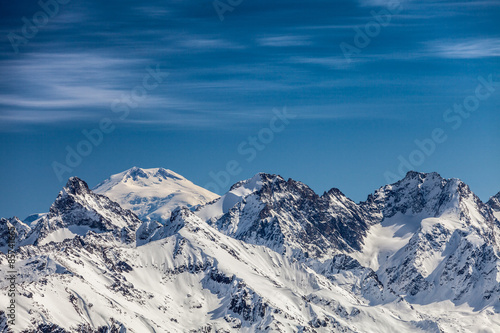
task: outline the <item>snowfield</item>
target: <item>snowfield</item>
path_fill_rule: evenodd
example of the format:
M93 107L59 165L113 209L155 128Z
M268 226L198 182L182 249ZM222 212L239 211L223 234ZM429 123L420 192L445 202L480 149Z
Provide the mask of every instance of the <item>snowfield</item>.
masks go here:
M194 184L182 176L170 170L161 168L143 169L135 167L133 168L112 176L96 186L93 190L94 193L105 195L114 201L120 204L123 208L131 210L142 220L156 220L162 222L168 221L171 213L176 207L183 206L193 208L211 201L220 196Z

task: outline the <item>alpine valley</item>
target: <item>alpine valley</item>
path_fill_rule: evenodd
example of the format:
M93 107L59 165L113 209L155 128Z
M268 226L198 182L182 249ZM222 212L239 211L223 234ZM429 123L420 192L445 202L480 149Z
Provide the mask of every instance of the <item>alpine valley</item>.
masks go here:
M106 179L93 190L80 178L71 177L46 213L32 215L23 221L16 217L0 219L0 289L0 332L120 332L381 332L500 332L500 192L484 204L460 179L445 179L436 173L409 172L401 181L377 189L363 202L355 203L334 187L320 196L301 182L263 173L233 185L222 197L198 186L173 171L162 169L141 169L135 167ZM9 324L9 286L8 239L12 233L15 237L16 272L15 325Z

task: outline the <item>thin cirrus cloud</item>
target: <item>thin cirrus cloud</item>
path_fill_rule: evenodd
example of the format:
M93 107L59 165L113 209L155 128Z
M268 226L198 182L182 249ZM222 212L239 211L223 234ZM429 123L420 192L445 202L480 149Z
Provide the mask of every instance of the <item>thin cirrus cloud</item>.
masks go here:
M264 37L257 39L258 43L262 46L277 47L283 47L302 46L309 45L313 43L305 36L283 35L285 36L278 36Z
M343 57L339 56L331 55L332 56L316 57L291 57L289 60L290 63L301 64L313 65L317 65L328 68L342 70L346 70L351 68L355 66L355 64L366 60L361 58L349 59L349 60Z
M222 49L241 49L245 47L243 46L223 39L217 38L198 38L188 38L179 42L179 45L186 50L198 49L209 50L213 50L211 51Z
M2 89L0 96L0 107L27 109L31 110L51 108L90 107L108 105L114 96L118 95L125 86L119 84L119 80L134 76L130 71L122 71L123 68L137 67L140 62L140 59L122 59L102 56L89 53L34 53L23 58L10 60L0 63L0 70L7 74L0 79L0 85Z
M428 49L429 53L443 58L462 59L487 58L492 57L500 57L500 38L487 38L483 39L472 39L457 41L447 41L439 40L428 43Z
M384 7L398 5L405 1L389 0L359 0L358 2L361 7Z
M64 111L28 111L4 111L0 112L0 120L4 126L8 122L18 122L26 124L51 124L63 122L70 122L93 119L96 116L86 111L70 111L72 112ZM13 130L11 128L7 130ZM1 129L3 126L0 126Z

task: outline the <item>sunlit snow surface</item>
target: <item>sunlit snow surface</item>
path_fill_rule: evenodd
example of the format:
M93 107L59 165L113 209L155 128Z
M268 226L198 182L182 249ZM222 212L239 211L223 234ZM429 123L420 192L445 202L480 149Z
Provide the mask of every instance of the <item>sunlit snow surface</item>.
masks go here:
M195 207L201 204L209 202L220 196L194 184L182 176L170 170L161 168L143 169L135 167L113 176L99 184L92 190L96 193L106 195L112 200L119 203L122 207L131 210L141 219L149 219L161 221L168 221L172 210L179 206Z

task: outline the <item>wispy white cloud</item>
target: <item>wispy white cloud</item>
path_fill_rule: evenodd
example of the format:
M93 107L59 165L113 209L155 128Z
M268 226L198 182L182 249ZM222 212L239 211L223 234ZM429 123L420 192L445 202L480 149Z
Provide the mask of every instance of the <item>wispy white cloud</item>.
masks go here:
M484 7L499 6L500 2L496 0L483 0L481 1L434 1L416 2L416 5L423 5L431 7L468 7Z
M150 17L155 18L165 17L172 13L172 10L169 10L163 7L157 6L146 6L140 5L142 6L137 6L136 9L140 12Z
M0 78L0 86L4 87L0 97L0 105L12 108L43 109L79 108L96 106L102 107L107 105L123 91L124 86L119 84L121 79L134 77L136 72L123 71L123 68L138 68L144 60L138 59L123 59L100 55L87 53L76 54L72 53L57 54L51 53L35 53L19 59L4 61L0 69L6 75Z
M5 124L5 123L9 123L40 124L47 124L73 121L79 120L90 119L95 116L89 112L75 111L67 112L69 111L42 111L39 110L35 111L2 111L0 114L0 121Z
M213 49L211 50L220 49L239 49L243 48L243 46L223 39L217 38L188 37L180 41L179 45L182 47L190 49L190 50L195 49Z
M343 57L329 56L324 57L291 57L289 60L290 63L319 65L335 69L348 69L353 67L356 63L365 62L364 58L358 58L349 60Z
M490 38L483 39L473 39L458 41L445 41L441 40L433 41L428 43L428 50L429 54L433 54L443 58L464 59L495 57L500 57L500 39Z
M408 0L359 0L358 2L360 6L365 7L365 6L376 7L392 7L402 5L406 2L408 2Z
M259 44L263 46L278 47L285 47L302 46L311 44L311 41L305 36L283 35L285 36L275 36L258 38L257 40Z
M358 0L359 5L362 7L388 7L401 6L405 8L409 7L414 8L421 7L419 8L434 7L450 8L457 7L485 7L496 6L500 5L500 3L496 0L465 1L455 1L425 0L421 1L401 0Z

